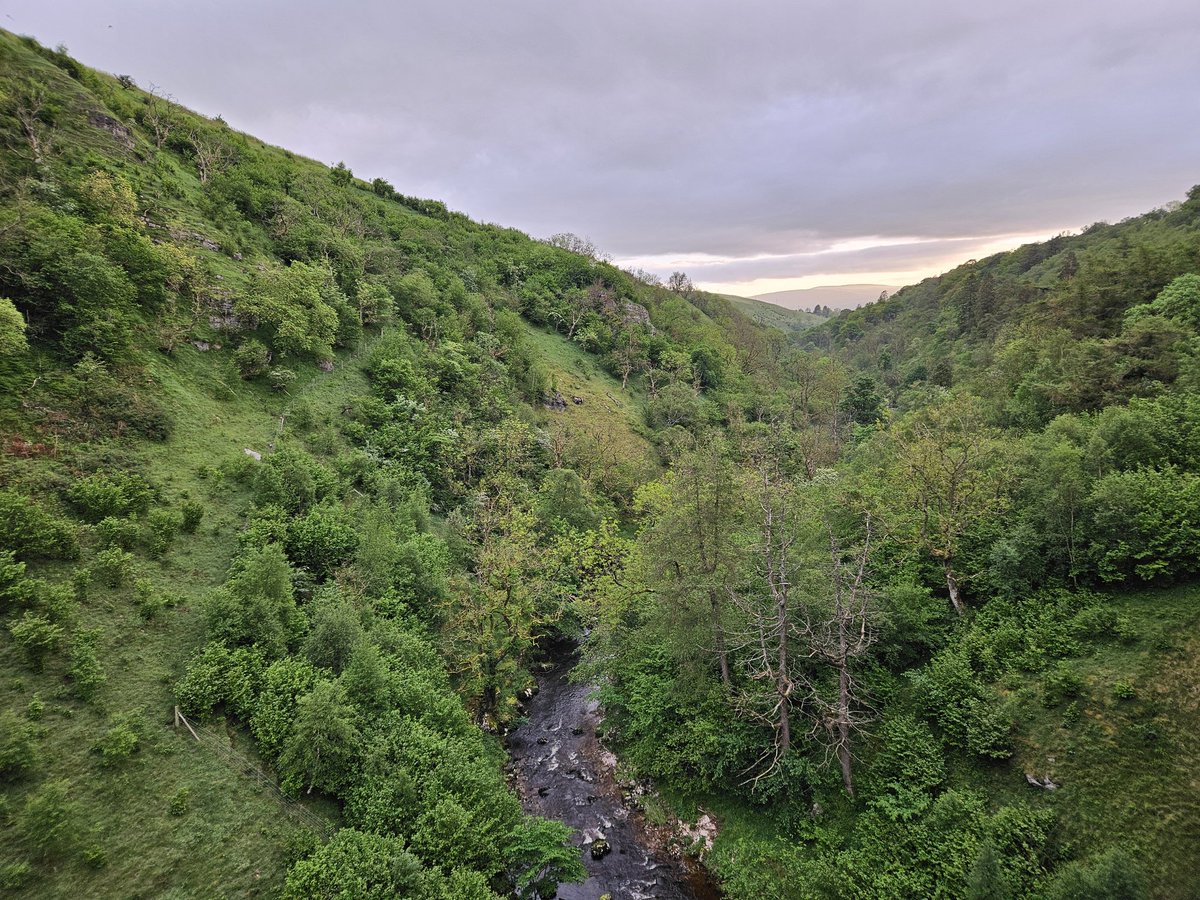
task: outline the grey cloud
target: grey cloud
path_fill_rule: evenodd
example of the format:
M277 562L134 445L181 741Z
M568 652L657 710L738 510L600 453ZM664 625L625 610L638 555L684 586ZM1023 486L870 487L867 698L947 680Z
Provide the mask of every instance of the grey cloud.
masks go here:
M49 3L17 0L6 24L52 44L61 41L86 62L164 86L181 101L271 141L330 162L343 159L361 175L386 177L405 192L437 197L470 214L542 235L567 229L586 234L616 256L701 252L730 256L803 253L840 239L865 235L935 237L1039 231L1132 214L1182 195L1200 176L1200 8L1191 0L1014 0L998 4L964 4L956 0L767 2L632 0L587 5L536 0L389 3L209 2ZM738 263L738 273L780 277L787 261ZM843 271L870 271L878 252L845 258ZM892 247L884 256L899 264L902 252ZM797 275L813 260L796 256Z

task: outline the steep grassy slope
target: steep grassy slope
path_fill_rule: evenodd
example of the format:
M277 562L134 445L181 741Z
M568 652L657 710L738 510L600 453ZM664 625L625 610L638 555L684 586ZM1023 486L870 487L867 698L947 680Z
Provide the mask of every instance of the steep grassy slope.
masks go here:
M1195 851L1200 842L1200 751L1194 737L1200 725L1198 650L1200 646L1200 588L1188 587L1117 594L1111 601L1125 619L1124 638L1075 663L1069 669L1080 682L1077 697L1059 700L1046 689L1053 680L1031 681L1015 687L1022 701L1021 739L1015 765L1018 770L1051 775L1063 786L1045 799L1059 812L1065 842L1081 845L1117 838L1144 860L1159 897L1186 898L1200 893L1200 876L1195 867Z
M271 896L281 888L288 841L302 825L280 798L171 723L174 689L187 657L202 643L204 629L196 602L225 579L248 502L248 491L231 481L199 475L247 460L243 447L267 447L277 439L279 416L290 404L285 398L232 381L217 401L208 390L222 369L190 346L181 351L174 365L155 366L179 425L165 443L130 448L144 472L167 493L203 498L206 512L199 532L179 538L176 548L161 559L139 558L136 577L145 580L153 597L171 604L147 619L129 586L90 585L76 615L76 631L97 630L97 651L109 675L99 702L81 704L66 688L67 659L4 682L3 707L24 711L36 696L47 704L44 717L36 721L39 777L68 780L79 814L77 844L85 853L68 855L49 878L44 873L26 883L27 896L194 896L211 892L225 896ZM140 737L138 752L117 769L95 749L117 722L129 725ZM65 459L6 460L5 482L72 476ZM229 731L228 740L247 759L260 765L248 736ZM3 662L9 672L23 670L14 645L5 642ZM320 395L325 385L310 383L297 391L297 396ZM58 566L30 567L34 574L55 577ZM188 799L181 812L172 814L171 803L182 794ZM7 795L13 810L23 797L20 791Z
M741 378L742 341L762 337L748 319L724 308L718 322L692 303L595 261L468 218L241 135L30 41L0 32L0 385L0 495L6 520L0 534L0 888L17 896L275 896L284 888L301 897L340 878L352 896L366 876L423 898L491 897L527 877L570 877L578 863L561 830L523 815L501 780L499 745L476 726L495 730L515 715L535 642L558 622L572 563L557 542L585 539L575 526L626 507L635 487L660 470L659 450L647 426L649 377L703 408L702 389ZM305 752L304 709L331 703L306 721L317 731L336 719L352 779ZM483 567L502 579L507 552L519 559L517 593L537 608L480 610L473 603L506 602ZM177 701L201 724L204 745L172 724ZM256 588L229 587L265 561L276 568ZM275 677L298 679L290 695L265 690ZM513 633L489 631L502 618Z
M43 673L29 672L12 641L0 640L0 668L13 675L0 682L0 707L25 718L32 704L46 709L33 723L38 780L67 779L78 816L71 848L50 871L37 866L24 878L18 842L8 845L9 884L17 897L115 897L276 896L288 866L307 845L314 823L296 810L297 803L334 828L341 822L337 806L321 798L285 799L238 764L239 759L273 777L246 730L224 720L204 727L206 735L234 750L233 758L198 743L171 722L176 686L188 660L206 642L200 599L223 582L253 502L245 474L253 464L245 449L266 454L293 441L325 450L324 457L334 461L338 452L328 442L346 406L368 389L359 363L371 346L369 341L355 352L338 357L332 374L312 371L286 395L228 377L217 354L184 347L170 361L154 360L152 368L175 416L175 427L165 443L132 446L140 470L166 493L201 498L206 510L198 533L180 536L163 559L137 557L135 577L148 581L154 597L169 604L147 619L129 583L113 589L93 582L75 617L78 631L95 630L107 678L100 702L81 703L68 691L67 658L49 663ZM561 337L530 328L528 334L552 382L569 398L565 411L537 407L535 417L549 435L563 435L565 449L573 440L594 446L597 478L613 467L626 467L625 478L645 477L658 463L640 429L645 397L626 391L588 355ZM5 484L71 476L56 458L9 459L2 470ZM139 748L128 760L107 763L97 747L116 724L129 725L140 737ZM33 785L27 780L5 793L9 812L17 812ZM30 565L29 573L53 579L70 575L64 564ZM180 795L187 798L180 812L171 807Z

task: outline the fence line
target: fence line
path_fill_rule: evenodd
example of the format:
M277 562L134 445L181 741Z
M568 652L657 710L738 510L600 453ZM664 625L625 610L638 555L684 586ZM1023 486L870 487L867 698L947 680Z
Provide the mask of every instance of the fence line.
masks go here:
M211 733L198 725L194 726L176 706L174 710L176 729L181 723L200 745L213 752L225 762L245 776L253 779L266 788L291 812L295 814L314 830L328 840L336 829L329 821L317 815L295 799L287 795L272 778L262 771L249 760L233 749L223 738Z

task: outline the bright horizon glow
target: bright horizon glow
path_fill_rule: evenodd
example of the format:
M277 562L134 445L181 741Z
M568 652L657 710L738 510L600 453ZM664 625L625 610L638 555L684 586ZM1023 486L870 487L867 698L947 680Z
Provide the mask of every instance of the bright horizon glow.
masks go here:
M870 236L843 240L819 250L793 254L759 254L742 257L729 257L699 253L664 254L615 260L616 264L624 268L641 268L665 278L675 271L687 271L698 288L709 292L751 296L781 291L860 284L878 284L899 287L915 284L926 278L942 274L972 259L980 259L1030 243L1044 241L1072 229L1058 228L1050 230L990 236L885 238ZM917 247L923 244L953 244L953 251L944 250L928 258L923 266L902 269L863 271L846 271L836 265L836 256L882 248ZM810 261L829 257L829 267L812 274L721 281L719 277L706 278L703 271L741 263L774 260Z

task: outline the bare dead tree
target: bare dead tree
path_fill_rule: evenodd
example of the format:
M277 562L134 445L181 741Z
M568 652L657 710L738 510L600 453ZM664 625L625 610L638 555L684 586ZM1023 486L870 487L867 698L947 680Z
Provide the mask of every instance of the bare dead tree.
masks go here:
M21 127L22 133L29 148L35 165L41 167L50 149L50 141L47 127L42 118L46 108L46 94L43 86L28 81L18 90L13 110L14 115Z
M790 575L791 556L798 537L790 493L779 470L777 460L768 454L757 461L759 524L758 549L761 589L742 591L729 588L731 600L742 615L742 624L734 638L744 671L750 681L763 686L763 690L741 695L739 708L751 718L771 728L773 736L771 744L750 769L758 771L749 779L755 783L777 771L791 749L793 696L797 682L790 642L794 629L790 597L792 586Z
M601 251L589 238L568 232L552 234L544 243L602 262L610 262L612 258L611 254Z
M629 378L638 368L642 361L647 355L646 347L638 340L639 336L633 328L627 328L624 333L624 339L614 352L614 358L622 377L621 385L623 390L627 388Z
M798 628L798 638L806 646L808 658L819 662L821 671L832 669L834 688L830 691L821 676L800 675L814 720L811 736L821 740L838 761L847 793L854 797L852 766L852 739L869 719L853 671L855 661L864 656L877 637L871 618L872 594L865 580L871 544L872 524L868 514L863 544L852 553L844 551L836 534L829 528L831 608L818 618L812 605L805 604Z
M193 151L193 155L201 183L206 183L212 175L222 172L234 161L233 151L224 141L197 128L193 128L188 134L188 139Z
M667 286L669 290L682 296L690 298L694 291L694 285L690 278L686 273L679 271L674 271L670 276L667 282Z
M174 97L163 92L156 86L151 84L147 92L146 105L141 114L142 124L151 132L156 149L162 149L171 134L179 125L179 121L174 112Z
M641 372L646 380L649 396L650 399L656 399L663 385L663 381L667 374L654 365L647 356L643 361Z

